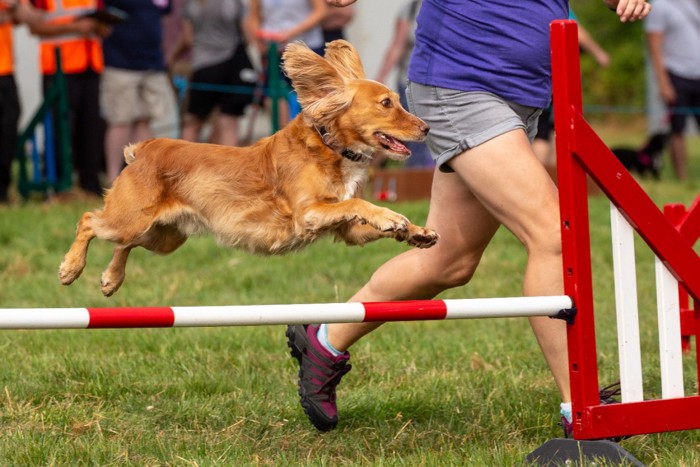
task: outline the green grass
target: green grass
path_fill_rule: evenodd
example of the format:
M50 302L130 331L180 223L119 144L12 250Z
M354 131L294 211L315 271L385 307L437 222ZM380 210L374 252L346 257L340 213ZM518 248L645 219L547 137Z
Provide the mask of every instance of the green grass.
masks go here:
M525 319L389 324L353 347L353 369L339 387L340 425L335 431L321 435L312 428L298 405L294 362L288 357L283 326L222 328L115 330L5 331L0 345L5 363L0 370L0 465L200 465L517 465L537 446L561 433L556 425L557 392ZM72 240L74 225L82 212L95 206L85 203L47 205L36 203L0 209L0 307L76 307L338 302L349 298L381 263L407 248L390 240L355 249L323 240L301 253L279 258L261 258L218 247L210 238L194 238L172 255L161 259L144 251L133 251L125 283L115 296L106 300L99 291L99 275L111 256L109 245L95 240L84 275L69 288L58 284L57 267ZM595 300L601 383L618 379L608 205L604 197L590 198ZM499 231L471 285L443 293L444 298L519 296L525 252L506 231ZM700 431L635 436L621 444L646 464L661 466L700 465ZM638 268L646 397L660 395L652 257L638 241ZM700 140L693 139L692 182L676 183L666 170L662 182L644 181L642 185L659 206L667 202L690 203L700 191ZM395 204L395 208L420 224L427 216L427 202ZM693 355L684 358L687 394L699 392Z

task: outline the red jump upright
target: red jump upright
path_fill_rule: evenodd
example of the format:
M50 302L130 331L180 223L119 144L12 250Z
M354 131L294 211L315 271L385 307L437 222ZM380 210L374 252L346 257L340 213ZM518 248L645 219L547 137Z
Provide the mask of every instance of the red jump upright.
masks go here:
M576 320L568 327L568 339L574 425L574 437L579 440L610 438L629 435L700 428L700 399L698 395L606 405L600 405L594 316L586 174L590 176L688 294L698 303L700 298L700 260L689 239L700 235L700 215L689 215L680 227L662 213L630 174L595 133L583 117L577 27L573 20L555 21L551 27L554 108L563 249L565 293L571 297L577 310ZM697 324L698 311L696 307L694 320Z

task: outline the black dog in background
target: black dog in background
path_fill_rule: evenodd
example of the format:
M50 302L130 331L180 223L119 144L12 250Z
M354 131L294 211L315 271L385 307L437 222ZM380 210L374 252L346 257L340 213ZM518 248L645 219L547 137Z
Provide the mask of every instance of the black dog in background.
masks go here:
M649 172L657 181L660 177L660 173L663 162L662 156L669 139L669 135L665 133L657 133L652 135L640 149L635 149L628 147L621 147L611 148L614 154L630 172L635 172L644 177Z

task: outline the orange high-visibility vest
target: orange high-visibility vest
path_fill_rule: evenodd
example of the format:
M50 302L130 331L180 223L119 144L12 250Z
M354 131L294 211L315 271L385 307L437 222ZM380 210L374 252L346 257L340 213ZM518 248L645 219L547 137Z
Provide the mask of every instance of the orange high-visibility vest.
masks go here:
M104 68L102 51L100 38L94 37L86 37L75 34L66 34L57 36L40 38L40 57L42 73L46 75L55 73L56 69L54 48L59 47L62 66L64 73L79 73L91 69L100 73ZM97 7L97 0L46 0L46 19L51 23L59 24L71 22L77 17L92 11Z
M5 76L13 73L13 43L12 22L7 22L0 25L0 76ZM0 7L0 9L5 9L4 7Z
M13 52L12 29L12 24L10 23L0 24L0 76L9 75L13 73Z

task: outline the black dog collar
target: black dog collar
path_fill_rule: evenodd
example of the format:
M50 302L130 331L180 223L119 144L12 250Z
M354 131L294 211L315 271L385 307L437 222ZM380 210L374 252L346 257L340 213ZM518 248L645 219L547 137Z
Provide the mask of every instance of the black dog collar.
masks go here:
M332 147L328 140L330 136L327 130L323 127L315 127L317 131L321 137L322 141L330 148L337 152L347 159L354 162L358 162L365 158L369 158L362 153L358 153L346 148L339 151Z

